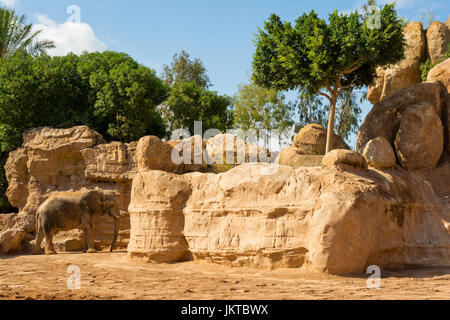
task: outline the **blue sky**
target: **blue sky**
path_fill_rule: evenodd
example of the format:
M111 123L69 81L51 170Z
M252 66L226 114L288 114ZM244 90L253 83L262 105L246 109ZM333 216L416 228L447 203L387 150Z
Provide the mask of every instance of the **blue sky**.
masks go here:
M254 50L251 40L263 22L272 12L280 15L283 20L294 21L299 15L312 9L316 10L320 16L325 17L334 9L341 11L347 11L360 8L365 1L361 0L224 0L167 0L161 1L145 0L131 0L125 1L107 0L0 0L0 2L16 9L19 14L25 14L30 22L45 30L44 34L61 44L58 52L53 54L64 54L68 51L86 50L90 51L107 49L126 52L141 63L160 71L162 65L170 62L174 53L185 50L194 58L200 58L205 65L215 90L222 94L232 95L237 91L237 84L247 82ZM398 11L402 16L413 21L420 20L421 15L428 10L436 15L436 20L445 21L450 13L450 0L397 0ZM76 29L65 24L70 15L66 9L71 5L77 5L81 11L81 23ZM371 104L364 104L365 114L369 111ZM392 2L388 0L382 0L377 3Z

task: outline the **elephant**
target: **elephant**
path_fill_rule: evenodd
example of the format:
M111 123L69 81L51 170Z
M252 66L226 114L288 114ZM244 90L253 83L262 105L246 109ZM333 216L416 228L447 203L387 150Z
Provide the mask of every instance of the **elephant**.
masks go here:
M53 236L60 231L68 231L74 229L82 229L84 232L84 252L95 253L93 229L96 217L107 214L114 219L114 235L110 250L112 252L118 236L120 215L113 196L96 190L89 191L65 192L58 193L51 196L44 202L40 206L37 211L36 218L36 236L34 245L37 252L41 250L41 243L44 237L46 238L45 254L56 254L53 243Z

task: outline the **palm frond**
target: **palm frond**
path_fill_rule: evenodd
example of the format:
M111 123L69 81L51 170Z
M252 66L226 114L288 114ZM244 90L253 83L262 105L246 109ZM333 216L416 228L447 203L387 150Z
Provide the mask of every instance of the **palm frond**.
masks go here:
M0 60L1 60L19 51L25 51L32 55L38 55L43 53L50 49L55 48L54 42L49 40L37 40L38 36L42 30L32 32L32 24L26 24L26 19L25 15L17 16L14 10L4 8L0 8Z

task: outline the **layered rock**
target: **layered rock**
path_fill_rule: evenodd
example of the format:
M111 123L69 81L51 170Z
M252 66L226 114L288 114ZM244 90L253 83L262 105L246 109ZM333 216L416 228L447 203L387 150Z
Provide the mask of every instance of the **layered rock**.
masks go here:
M131 185L131 181L136 171L134 157L136 143L128 144L116 143L106 144L101 135L85 126L80 126L68 129L38 128L27 131L23 136L23 147L10 153L5 168L9 185L6 194L11 204L19 209L19 214L9 215L9 227L0 232L0 243L1 253L7 253L25 251L29 249L29 242L33 237L35 229L35 215L38 208L49 196L56 192L98 188L97 189L116 194L119 210L126 211L129 203ZM112 219L105 216L100 219L96 225L95 232L96 245L100 249L109 245L112 239L114 227ZM55 243L59 250L81 250L83 246L83 233L79 231L72 231L64 234L58 234L55 239ZM122 219L121 224L121 231L117 245L123 248L127 246L129 234L129 219Z
M180 176L161 171L139 172L134 180L130 208L132 227L131 238L128 250L130 256L156 262L173 262L189 259L218 263L234 266L252 266L268 268L287 267L305 267L313 270L338 274L363 272L368 265L375 264L386 268L438 266L450 266L450 239L448 227L450 222L450 203L437 195L427 175L398 169L385 171L359 170L348 168L344 170L334 167L301 168L297 169L273 164L245 164L222 174L200 173L191 173Z
M243 163L254 158L260 161L272 161L271 154L267 149L251 145L231 135L220 135L206 141L198 136L176 142L167 143L154 136L143 137L140 141L127 144L117 142L105 143L101 135L85 126L81 126L68 129L39 128L30 130L24 133L23 147L10 153L5 168L9 186L6 194L11 204L19 209L19 214L2 216L0 227L0 253L10 253L30 250L29 241L34 238L35 224L35 215L38 208L49 196L56 192L96 189L115 194L119 210L126 212L130 201L131 183L138 170L162 170L179 174L195 171L213 171L217 169L204 159L233 155L230 167L219 168L222 172L241 162L236 161L241 155L239 146L243 146ZM58 233L53 240L58 251L80 251L84 244L84 234L80 229ZM96 222L94 231L97 249L101 249L110 245L114 228L112 219L104 216ZM125 217L121 222L117 248L125 248L129 243L130 219Z

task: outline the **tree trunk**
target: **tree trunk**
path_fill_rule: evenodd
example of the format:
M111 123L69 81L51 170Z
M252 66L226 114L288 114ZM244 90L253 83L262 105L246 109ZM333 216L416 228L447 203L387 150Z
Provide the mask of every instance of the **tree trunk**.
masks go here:
M333 144L334 134L335 111L336 107L337 99L338 98L333 96L330 102L330 110L328 123L327 136L326 149L326 153L330 152L332 148Z

